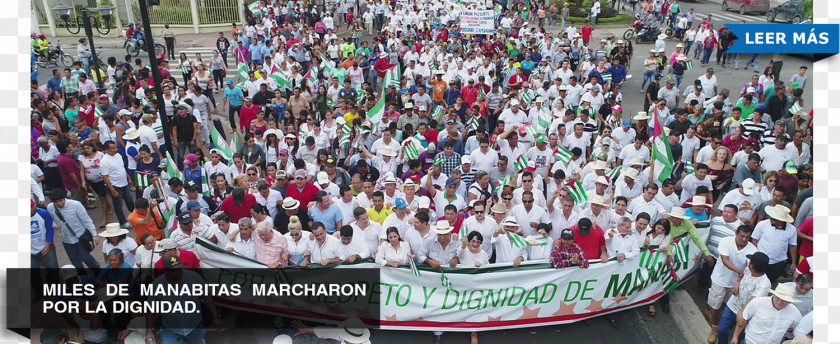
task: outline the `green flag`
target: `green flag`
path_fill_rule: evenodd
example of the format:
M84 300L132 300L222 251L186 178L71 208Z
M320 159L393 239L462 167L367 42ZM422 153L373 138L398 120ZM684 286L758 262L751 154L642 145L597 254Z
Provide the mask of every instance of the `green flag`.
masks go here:
M414 260L415 259L409 259L409 263L412 274L416 277L420 277L420 272Z
M584 203L589 201L588 196L585 191L580 181L575 181L567 184L564 188L577 204Z
M566 164L570 161L571 161L573 155L571 151L566 148L562 146L558 146L553 152L553 156L555 160L560 162L565 165Z
M366 117L371 123L373 132L377 133L380 125L385 108L385 100L384 96L381 96L378 102L370 109L369 109Z
M520 155L518 159L515 161L514 166L515 170L518 171L524 170L526 168L528 164L528 160L527 159L524 155Z
M135 187L141 190L142 190L149 186L151 178L148 174L139 172L135 172Z
M528 246L528 243L519 235L506 230L505 233L513 245L518 248L522 248Z
M211 142L214 146L221 154L224 159L228 160L232 160L233 153L229 144L225 140L219 133L215 127L216 126L211 126L210 131L210 136Z

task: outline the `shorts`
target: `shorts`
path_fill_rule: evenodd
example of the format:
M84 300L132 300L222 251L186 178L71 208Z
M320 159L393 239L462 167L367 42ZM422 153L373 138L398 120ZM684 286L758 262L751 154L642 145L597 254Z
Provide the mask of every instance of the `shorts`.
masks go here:
M731 288L727 288L720 286L713 282L712 281L708 296L707 303L709 307L716 310L720 310L724 303L728 300L731 295Z
M93 182L87 181L87 183L96 194L100 197L106 197L107 193L106 184L105 186L104 179L103 181Z

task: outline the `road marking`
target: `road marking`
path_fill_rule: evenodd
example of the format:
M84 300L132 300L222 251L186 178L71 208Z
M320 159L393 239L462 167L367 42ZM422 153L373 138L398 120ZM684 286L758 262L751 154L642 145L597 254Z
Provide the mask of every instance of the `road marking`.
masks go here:
M743 20L746 22L755 22L762 21L765 19L751 16L743 16L739 14L729 13L712 13L713 21L715 18L719 18L729 20L733 20L737 22ZM696 13L696 18L700 18L701 22L707 15L707 14Z

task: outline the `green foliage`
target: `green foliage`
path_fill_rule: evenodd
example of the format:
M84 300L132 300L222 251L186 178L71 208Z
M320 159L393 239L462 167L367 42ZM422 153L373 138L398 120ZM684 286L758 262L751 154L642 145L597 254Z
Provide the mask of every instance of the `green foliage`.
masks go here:
M813 0L805 0L803 3L803 10L804 8L806 18L813 18Z

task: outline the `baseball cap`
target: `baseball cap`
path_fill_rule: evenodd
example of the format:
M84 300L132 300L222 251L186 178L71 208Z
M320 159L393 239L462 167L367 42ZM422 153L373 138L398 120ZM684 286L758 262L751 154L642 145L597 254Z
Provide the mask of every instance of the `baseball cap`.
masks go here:
M405 200L401 198L397 198L395 201L395 206L396 208L401 210L406 208L407 206L407 204Z
M458 183L455 179L451 178L448 178L445 184L447 186L445 187L453 186L457 186L458 184Z
M785 133L781 135L776 139L779 140L783 139L789 142L791 139L789 135Z
M335 165L336 163L336 162L333 158L329 157L331 158L327 158L327 160L325 161L327 165Z
M189 155L188 153L184 159L184 163L187 164L195 162L198 160L197 156L194 154L190 153Z
M535 139L535 143L539 144L543 144L546 143L545 138L543 135L537 135L539 136Z
M329 184L330 182L329 178L326 172L325 172L322 171L317 174L317 183L320 184Z
M632 120L628 119L624 119L626 120L623 120L623 127L628 128L630 128L632 125Z
M200 188L198 184L197 184L193 181L190 180L185 183L185 189L190 192L198 192Z
M578 227L579 233L583 235L587 235L591 232L592 226L592 221L587 218L583 218L578 221Z
M431 201L430 200L427 196L421 196L418 201L418 208L421 209L429 209Z
M748 196L754 194L755 190L754 190L756 183L752 178L746 178L741 184L742 190L743 188L743 193Z
M180 223L182 224L191 223L193 220L192 216L189 213L185 212L178 215L179 224Z
M574 238L574 234L572 230L568 229L563 229L561 232L560 237L561 239L566 240L573 240Z
M177 249L177 246L173 239L166 238L157 242L154 251L157 253L164 252L162 251L173 249Z
M289 154L289 153L288 149L282 149L277 153L281 156L288 156Z
M226 85L233 85L233 81L229 79L226 81Z
M798 169L796 164L793 160L789 160L784 164L784 168L785 170L788 174L792 174L794 175L798 173Z
M306 171L302 169L299 169L295 171L294 175L295 179L300 178L306 178Z
M201 206L199 202L195 200L191 200L186 203L186 208L189 210L200 210L201 208Z
M167 270L174 270L179 269L184 267L184 264L181 263L179 258L176 256L171 256L171 257L164 259L163 262L164 268Z
M769 257L763 252L758 251L752 254L746 255L746 258L750 260L750 263L757 269L755 270L765 271L769 264Z
M462 165L467 164L471 164L471 157L467 155L463 155L461 159L461 163Z

